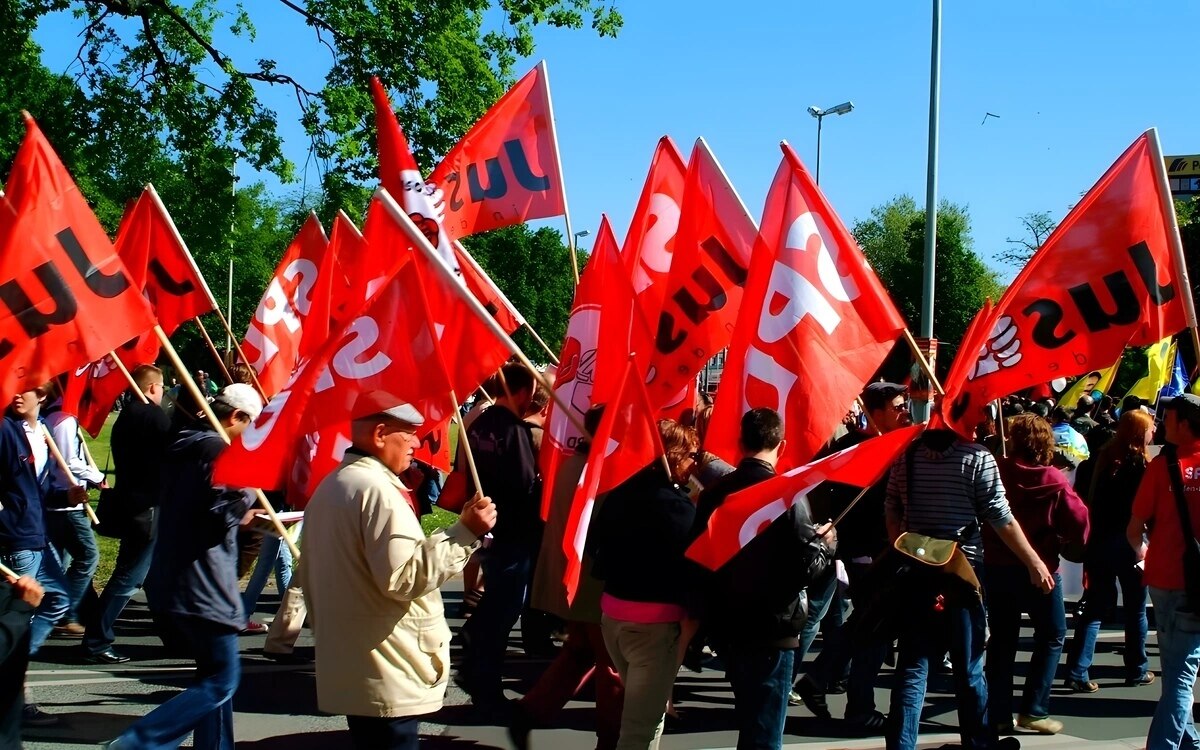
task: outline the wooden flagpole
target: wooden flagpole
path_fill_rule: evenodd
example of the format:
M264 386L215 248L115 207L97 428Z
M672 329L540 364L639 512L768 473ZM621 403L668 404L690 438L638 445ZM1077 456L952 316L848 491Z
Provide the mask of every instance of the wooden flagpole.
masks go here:
M231 439L212 409L206 397L201 392L161 327L156 325L154 329L162 346L166 350L171 361L179 371L187 388L202 409L210 424L227 445L231 443ZM291 539L272 505L260 488L254 490L256 497L283 540L288 546L294 557L299 558L300 551Z
M202 322L201 318L198 316L193 319L200 331L210 352L218 364L224 377L226 382L232 383L233 381L230 373L206 329ZM261 388L259 388L260 393L261 395ZM252 368L249 369L253 372Z
M54 440L53 436L48 427L43 423L41 426L47 445L53 457L65 474L67 482L74 486L79 486L66 461L64 456ZM83 503L85 511L93 525L99 525L99 520L91 506L89 501L85 499Z
M553 352L542 338L538 334L526 320L523 324L526 329L549 356L551 363L556 366L559 364L558 358Z
M194 273L200 281L209 302L213 306L213 311L221 322L229 338L242 361L250 367L253 384L256 389L264 399L269 399L259 380L250 361L242 350L237 338L233 333L226 318L222 313L205 279L177 228L157 193L152 184L147 183L146 188L166 218L170 229L176 240L184 250L184 254Z
M1005 431L1005 426L1001 401L997 398L994 402L997 412L996 427L997 425L997 434L1000 441L1002 458L1008 458Z
M541 80L545 90L550 113L548 125L554 147L555 163L563 206L563 210L572 270L576 287L580 280L578 264L576 243L569 211L560 152L559 150L553 104L551 96L546 61L542 60L538 65Z
M586 430L578 417L556 392L544 375L536 368L522 350L500 326L468 289L461 283L442 257L430 244L428 240L415 226L407 215L384 188L380 188L376 194L381 197L381 203L414 245L416 251L424 253L435 270L469 308L529 371L547 391L581 434L586 434Z
M452 389L450 394L454 407L454 415L452 419L458 425L459 444L463 446L464 450L464 455L467 462L470 475L477 492L481 492L482 488L477 469L473 456L473 452L467 439L466 429L462 419L458 399Z
M944 389L937 378L924 354L920 349L908 328L906 327L903 332L906 342L917 360L919 366L939 395L945 395Z
M1148 134L1163 213L1169 224L1167 228L1178 282L1184 307L1187 324L1190 331L1198 370L1200 370L1200 330L1197 323L1197 315L1183 247L1178 225L1178 221L1165 167L1161 146L1156 128L1149 128ZM1193 381L1198 371L1193 371Z
M136 382L127 368L117 355L115 350L108 355L113 359L116 366L124 376L134 392L138 395L143 404L148 404L149 400Z

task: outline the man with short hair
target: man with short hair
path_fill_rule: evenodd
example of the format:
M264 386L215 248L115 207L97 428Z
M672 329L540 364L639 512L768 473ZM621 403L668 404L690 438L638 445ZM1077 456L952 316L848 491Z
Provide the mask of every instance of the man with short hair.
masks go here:
M158 521L158 542L146 584L151 610L180 635L196 665L195 680L190 686L134 723L108 746L114 750L176 746L192 732L195 748L234 748L232 699L240 680L240 658L237 639L245 620L237 574L237 529L253 519L254 493L212 486L212 466L228 444L207 422L202 429L181 431L163 455L161 512ZM235 383L221 390L210 406L223 431L232 439L242 434L260 414L263 404L260 395L249 385Z
M533 567L540 547L544 524L540 516L541 484L530 425L523 421L532 404L534 389L533 375L520 365L507 364L500 370L504 393L466 429L479 475L480 491L493 499L499 516L483 565L486 588L475 612L462 628L463 655L456 680L478 707L499 708L504 702L500 672L510 633L527 602ZM469 487L468 495L477 489Z
M131 374L138 388L146 397L148 403L143 403L134 392L114 423L111 434L111 449L115 470L115 485L105 503L113 502L117 518L102 518L102 523L116 522L120 544L112 575L94 606L84 608L88 613L82 647L84 660L90 663L115 664L127 662L130 658L113 650L115 622L133 595L144 583L152 558L155 533L155 516L160 499L161 485L160 469L169 440L170 420L161 408L164 392L163 374L159 368L149 364L137 366ZM94 589L87 595L94 597Z
M717 571L704 579L709 605L704 621L711 641L722 658L734 696L735 720L739 730L738 748L781 748L792 678L792 662L806 614L805 587L832 567L837 536L830 525L814 526L806 499L794 504ZM739 443L742 459L734 471L722 477L700 495L693 532L697 536L704 531L712 514L734 493L774 477L776 465L785 448L782 419L773 409L759 408L748 411L741 420Z
M893 465L888 478L885 509L889 539L896 540L904 531L957 542L974 569L982 565L981 523L989 523L1029 572L1032 583L1045 593L1053 590L1054 578L1029 543L1010 510L994 456L981 445L964 440L948 429L927 430ZM899 648L886 737L888 750L915 750L931 659L939 661L949 649L955 678L961 741L965 750L1020 747L1014 737L997 738L996 727L988 722L988 688L982 667L987 626L985 606L979 601L966 605L948 603L942 608L915 609L906 617L899 638Z
M1188 577L1200 571L1184 572L1187 561L1185 546L1200 534L1200 397L1189 393L1172 398L1162 398L1159 409L1163 411L1167 445L1160 456L1149 464L1135 496L1127 537L1137 560L1145 562L1144 580L1153 602L1161 664L1162 695L1156 706L1147 739L1147 750L1169 750L1200 747L1200 739L1193 718L1193 693L1200 656L1200 602L1188 600ZM1184 529L1177 506L1181 490L1191 527Z
M414 499L397 476L407 470L418 442L415 432L425 420L417 409L379 394L361 397L355 411L368 413L352 422L352 443L339 467L320 483L306 509L307 527L304 540L304 594L315 620L317 700L321 711L346 715L354 747L366 750L416 748L420 717L441 709L446 688L450 658L450 630L445 618L439 586L462 571L480 537L493 527L498 512L489 499L478 495L467 502L456 524L425 537Z

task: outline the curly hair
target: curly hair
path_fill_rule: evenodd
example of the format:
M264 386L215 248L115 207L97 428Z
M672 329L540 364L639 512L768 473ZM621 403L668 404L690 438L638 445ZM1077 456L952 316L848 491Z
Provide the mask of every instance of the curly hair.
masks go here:
M663 419L658 422L658 427L668 463L673 473L678 473L677 469L682 465L684 461L698 450L699 442L696 431L692 428L686 427L673 420Z
M1043 466L1050 465L1054 457L1055 440L1051 425L1045 418L1032 413L1028 413L1012 417L1006 425L1010 454L1021 461L1032 465Z

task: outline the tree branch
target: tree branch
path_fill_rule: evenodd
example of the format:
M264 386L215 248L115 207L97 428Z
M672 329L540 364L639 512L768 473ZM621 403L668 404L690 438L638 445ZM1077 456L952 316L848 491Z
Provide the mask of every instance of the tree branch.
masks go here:
M341 42L345 41L345 37L336 29L326 21L312 14L304 8L289 0L278 0L284 5L302 16L311 24L318 29L324 29L330 32L337 41ZM319 32L317 37L320 38Z

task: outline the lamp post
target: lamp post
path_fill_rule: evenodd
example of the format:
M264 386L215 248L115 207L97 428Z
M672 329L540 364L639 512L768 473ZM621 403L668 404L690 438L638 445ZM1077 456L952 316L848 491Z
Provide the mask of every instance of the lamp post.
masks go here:
M574 242L573 244L575 249L578 249L578 242L580 238L586 237L590 235L590 230L585 229L574 233Z
M828 115L843 115L853 111L854 105L850 100L841 104L823 110L815 106L810 106L807 111L818 121L817 144L816 169L815 180L819 186L821 151L821 134L823 118Z

